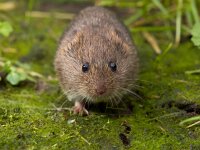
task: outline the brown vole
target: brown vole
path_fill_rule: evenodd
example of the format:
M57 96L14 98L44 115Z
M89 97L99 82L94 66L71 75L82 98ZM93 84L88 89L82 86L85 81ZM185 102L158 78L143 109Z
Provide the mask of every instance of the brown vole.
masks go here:
M70 27L63 35L60 41L55 59L55 68L59 78L61 87L69 100L75 101L74 112L79 114L88 113L84 106L85 101L97 102L98 101L112 101L118 100L125 94L132 91L131 90L134 86L134 80L135 80L138 68L138 59L136 50L129 33L124 25L119 21L114 13L104 8L95 6L83 9L75 18L71 23Z

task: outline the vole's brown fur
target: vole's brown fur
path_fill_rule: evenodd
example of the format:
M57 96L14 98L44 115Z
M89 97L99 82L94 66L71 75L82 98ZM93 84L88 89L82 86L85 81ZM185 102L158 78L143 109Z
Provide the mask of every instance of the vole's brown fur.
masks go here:
M61 86L64 92L68 97L68 99L76 102L74 110L78 113L87 112L80 101L86 100L93 101L91 102L114 100L121 98L121 96L130 91L134 84L138 68L138 59L136 49L126 28L117 18L115 14L105 8L99 7L88 7L80 12L78 16L73 20L68 30L64 34L61 39L59 45L55 59L55 68L59 78ZM82 71L82 65L87 62L89 65L89 69L86 73ZM117 65L117 69L113 72L109 66L109 62L113 62Z

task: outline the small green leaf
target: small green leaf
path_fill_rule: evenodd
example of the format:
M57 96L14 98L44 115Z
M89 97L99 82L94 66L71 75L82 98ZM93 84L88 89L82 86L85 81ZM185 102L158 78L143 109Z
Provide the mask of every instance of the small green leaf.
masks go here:
M15 85L19 84L20 81L22 81L26 80L27 76L25 73L17 72L13 71L11 72L7 75L6 80L13 85Z
M1 34L6 37L8 37L13 30L13 29L10 23L8 22L0 22L0 34Z
M192 36L191 40L195 46L198 46L196 47L200 48L200 23L198 23L194 25L191 31Z
M17 85L20 81L20 75L18 73L14 72L10 72L7 76L6 78L8 82L12 84L13 85Z
M0 80L6 79L6 81L10 83L12 85L16 85L20 83L21 81L25 81L25 80L33 82L36 82L36 79L41 78L43 78L44 77L40 74L36 72L32 71L31 70L29 65L28 64L24 64L19 62L16 62L14 63L8 60L4 60L6 61L2 63L3 68L2 69L3 73L7 74L6 78L4 78L0 77Z

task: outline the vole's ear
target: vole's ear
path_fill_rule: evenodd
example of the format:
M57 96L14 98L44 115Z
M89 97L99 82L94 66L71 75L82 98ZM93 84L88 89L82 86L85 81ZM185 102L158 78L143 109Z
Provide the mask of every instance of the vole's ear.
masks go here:
M122 40L124 37L122 33L117 29L111 29L111 34L113 37L114 38L117 40Z
M64 45L61 47L64 47L68 50L73 51L78 49L83 43L83 35L81 31L73 30L71 31L69 31L65 33L64 34L61 38L61 42L60 45Z
M126 55L131 54L129 53L133 51L131 49L130 51L131 47L132 49L133 47L132 43L128 42L129 40L128 41L127 36L117 29L111 29L111 38L112 38L111 40L115 42L117 46L117 50L119 50L122 54Z

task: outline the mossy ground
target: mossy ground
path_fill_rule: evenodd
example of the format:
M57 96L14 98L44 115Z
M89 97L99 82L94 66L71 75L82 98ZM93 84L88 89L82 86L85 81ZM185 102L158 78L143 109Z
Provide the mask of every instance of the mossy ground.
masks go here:
M56 77L53 68L53 59L59 37L67 25L69 21L52 18L41 19L39 18L28 18L24 17L24 13L26 6L22 3L18 9L8 14L9 18L15 30L9 38L0 39L1 47L3 56L9 59L22 61L29 64L33 70L39 72L44 75L45 79L41 79L39 82L45 81L48 87L41 91L35 86L40 83L21 83L20 85L13 87L7 84L1 85L0 92L0 149L114 149L161 149L165 150L176 149L200 149L200 130L199 126L188 128L179 125L180 121L193 116L197 112L193 111L188 112L184 109L180 109L179 105L183 105L189 103L194 103L200 106L200 88L199 83L200 79L200 75L191 75L185 74L185 71L194 70L200 67L200 54L199 50L193 46L189 39L184 42L177 48L171 48L169 52L158 60L158 57L140 35L140 33L134 33L133 36L138 47L140 59L140 71L138 83L141 87L136 90L142 99L137 98L130 95L124 98L124 104L110 108L96 109L91 109L91 115L84 117L76 116L65 110L58 109L62 104L65 99L59 89L57 81L51 81ZM164 50L169 42L161 41ZM15 50L11 52L4 50L10 48ZM66 103L63 107L70 107Z

